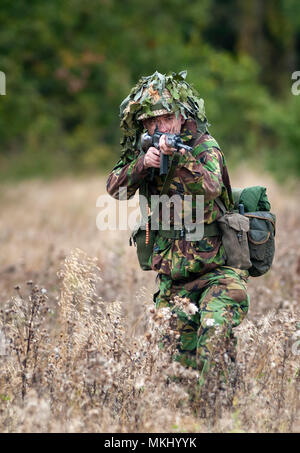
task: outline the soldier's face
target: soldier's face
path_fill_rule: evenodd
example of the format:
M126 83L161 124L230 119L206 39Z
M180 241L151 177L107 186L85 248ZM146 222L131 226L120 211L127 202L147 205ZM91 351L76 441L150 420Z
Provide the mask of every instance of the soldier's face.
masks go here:
M143 125L148 131L151 136L154 132L157 125L159 132L176 134L180 133L182 125L184 122L184 117L180 114L177 119L175 113L170 113L172 114L167 114L143 120Z

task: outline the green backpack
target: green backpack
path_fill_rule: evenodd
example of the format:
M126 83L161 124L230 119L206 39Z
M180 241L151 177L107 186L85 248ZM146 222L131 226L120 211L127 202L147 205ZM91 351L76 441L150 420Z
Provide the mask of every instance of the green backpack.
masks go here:
M275 249L275 237L276 215L270 212L270 205L266 193L266 188L259 186L252 186L244 189L232 188L232 192L234 203L234 209L242 211L245 217L249 218L249 231L247 232L251 266L248 270L251 277L257 277L266 273L270 268L274 259Z

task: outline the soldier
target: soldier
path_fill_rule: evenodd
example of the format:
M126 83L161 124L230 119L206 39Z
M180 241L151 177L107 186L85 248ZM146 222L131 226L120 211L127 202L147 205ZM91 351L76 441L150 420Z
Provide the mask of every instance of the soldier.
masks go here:
M193 199L198 195L204 195L204 237L200 240L187 240L184 234L173 229L167 234L160 230L156 234L154 247L149 262L149 267L158 273L159 290L154 294L154 301L157 308L174 306L174 298L178 296L191 302L195 308L190 316L180 311L178 318L178 327L180 338L175 359L184 365L200 370L204 373L213 362L214 351L212 339L219 326L225 327L227 339L234 339L232 329L240 324L248 311L249 299L247 292L248 271L226 266L226 258L216 221L222 214L219 203L215 200L220 199L227 209L232 209L233 203L230 182L224 156L217 142L208 132L208 125L204 109L204 103L194 88L186 82L186 71L164 75L157 72L148 77L142 77L120 106L121 127L123 134L121 143L123 150L121 157L109 176L107 183L107 192L118 200L121 187L127 187L127 199L133 197L136 191L146 184L148 196L161 193L165 176L159 175L160 153L171 156L176 150L168 145L164 133L180 134L182 142L192 147L192 151L180 149L178 162L168 189L168 195L192 195ZM142 133L147 131L151 136L157 128L162 134L159 140L159 147L150 146L147 153L140 149L139 143ZM174 221L174 211L170 218Z

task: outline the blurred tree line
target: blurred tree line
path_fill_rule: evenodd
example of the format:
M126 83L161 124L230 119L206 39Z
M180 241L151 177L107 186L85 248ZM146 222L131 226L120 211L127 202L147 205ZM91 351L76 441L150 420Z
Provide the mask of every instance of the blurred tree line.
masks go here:
M55 175L70 171L107 171L117 160L119 153L119 105L139 78L157 70L163 73L188 69L187 80L195 86L204 99L211 132L220 143L226 155L233 161L251 159L281 176L300 175L300 96L292 95L292 73L300 69L300 2L296 0L212 0L152 0L148 3L137 0L90 0L86 2L75 0L43 2L39 0L2 0L0 14L0 70L6 74L6 96L0 96L0 165L2 177L25 177L33 175Z

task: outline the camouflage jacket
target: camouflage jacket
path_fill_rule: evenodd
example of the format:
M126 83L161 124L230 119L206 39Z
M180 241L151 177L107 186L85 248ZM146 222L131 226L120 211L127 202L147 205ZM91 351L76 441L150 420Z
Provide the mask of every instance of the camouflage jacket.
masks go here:
M168 193L170 197L175 194L180 196L189 195L204 195L204 222L208 224L213 222L221 216L220 210L215 201L216 197L220 197L227 208L232 208L232 198L229 178L224 156L215 140L208 134L199 136L185 126L180 134L183 141L194 148L191 152L186 151L179 159ZM168 275L175 280L194 278L195 274L204 274L217 267L225 264L225 255L220 236L215 236L196 241L188 241L184 239L174 239L162 237L158 233L154 248L151 266L154 271ZM107 183L107 192L116 199L122 199L119 188L127 186L127 199L132 198L138 189L146 182L149 196L160 194L164 180L159 175L159 169L144 168L144 152L137 151L135 156L123 154L109 176ZM172 222L173 215L171 211L170 217Z

